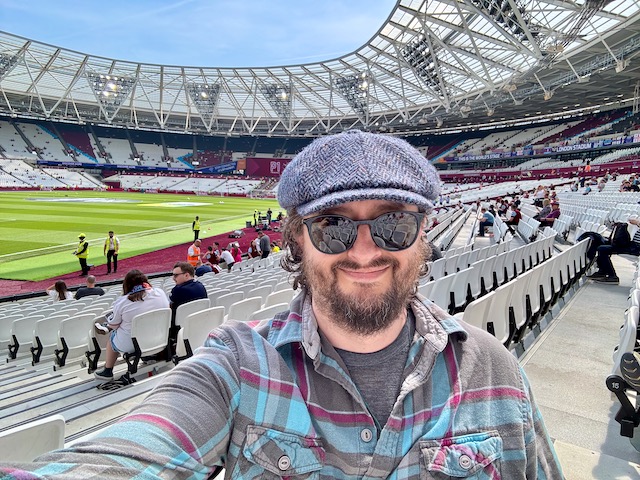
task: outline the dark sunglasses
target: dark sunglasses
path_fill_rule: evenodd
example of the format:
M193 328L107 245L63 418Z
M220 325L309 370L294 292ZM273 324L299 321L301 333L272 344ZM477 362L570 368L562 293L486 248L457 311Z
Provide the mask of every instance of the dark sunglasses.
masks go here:
M368 225L372 239L377 246L388 251L400 251L408 248L415 242L419 235L422 222L426 214L422 213L405 211L395 211L381 215L374 219L357 221L341 215L319 215L303 220L307 228L312 243L316 249L325 254L338 254L346 251L353 246L357 237L359 225Z

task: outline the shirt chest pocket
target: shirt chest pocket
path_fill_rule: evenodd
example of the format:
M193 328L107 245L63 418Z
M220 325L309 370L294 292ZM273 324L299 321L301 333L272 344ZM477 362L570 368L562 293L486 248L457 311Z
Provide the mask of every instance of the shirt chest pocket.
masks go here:
M248 426L247 433L243 450L243 456L251 463L265 470L265 474L260 478L283 478L306 479L316 479L324 464L325 452L320 439L300 436L258 426Z
M500 468L500 462L503 450L502 440L497 431L490 431L430 441L420 441L420 448L422 455L424 474L422 478L437 480L462 478L480 480L488 479L497 480L501 479Z

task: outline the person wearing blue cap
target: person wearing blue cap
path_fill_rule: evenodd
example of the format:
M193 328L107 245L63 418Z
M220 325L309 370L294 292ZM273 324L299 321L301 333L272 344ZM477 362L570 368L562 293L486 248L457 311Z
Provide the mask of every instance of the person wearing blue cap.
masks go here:
M454 478L563 479L561 468L526 379L515 358L491 334L459 321L416 292L419 278L427 273L428 243L423 229L441 187L435 168L409 143L391 136L351 131L318 139L300 152L285 168L278 187L278 201L288 215L283 227L284 269L290 272L299 291L287 311L257 325L228 321L210 333L204 347L174 369L132 413L88 442L38 458L38 476L62 472L73 478L97 477L106 472L119 472L119 479L153 474L154 478L209 478L224 466L227 478L338 478L343 479Z

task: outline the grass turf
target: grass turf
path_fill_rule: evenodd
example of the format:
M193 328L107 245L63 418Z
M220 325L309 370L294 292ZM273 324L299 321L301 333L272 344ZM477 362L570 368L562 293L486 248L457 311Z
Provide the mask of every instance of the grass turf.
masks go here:
M34 192L0 192L0 278L15 280L41 280L79 270L78 260L72 253L77 245L78 233L85 233L90 245L88 264L104 265L103 246L108 230L113 230L121 242L119 258L123 259L193 240L191 225L196 215L201 216L201 239L244 227L246 221L252 221L254 209L264 212L270 207L275 217L280 210L276 200L168 194L151 194L120 192L67 191Z

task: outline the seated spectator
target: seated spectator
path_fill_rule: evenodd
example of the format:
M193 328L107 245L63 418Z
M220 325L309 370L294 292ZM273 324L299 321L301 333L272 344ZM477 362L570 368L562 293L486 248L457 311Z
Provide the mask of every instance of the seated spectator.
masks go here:
M626 192L631 191L631 182L628 180L624 180L621 185L619 189L620 192Z
M577 239L580 241L587 237L592 238L586 255L590 259L595 258L598 268L596 272L588 277L600 283L606 283L619 284L619 279L611 261L611 255L616 254L629 254L637 256L640 255L640 228L637 227L632 238L629 232L628 225L640 226L640 220L631 216L626 223L615 223L608 240L601 235L595 232L586 232Z
M514 235L516 230L513 227L518 225L522 217L521 213L517 206L513 203L511 203L506 213L505 218L506 218L504 223L506 224L511 234Z
M67 290L67 286L65 282L61 280L59 280L45 290L50 298L54 301L60 301L74 298L73 297L73 294Z
M194 280L195 270L193 266L187 262L178 262L174 265L173 272L173 279L176 285L172 290L169 296L170 302L170 306L172 310L172 317L170 335L170 339L176 339L178 328L175 324L175 317L177 309L179 306L195 300L208 298L207 291L203 284Z
M199 260L196 265L195 271L195 275L196 277L200 277L207 273L209 273L213 272L213 270L210 264L204 264Z
M123 282L123 295L114 301L113 313L105 327L110 331L110 341L107 342L105 367L100 371L94 373L96 378L110 381L113 377L113 368L120 353L131 353L135 351L131 336L132 320L136 315L157 309L169 307L169 301L164 291L159 288L153 288L148 282L147 276L138 270L131 270L126 275Z
M202 264L207 265L211 265L219 263L219 260L217 256L214 252L213 250L213 246L209 246L207 247L207 251L202 257Z
M280 247L278 242L277 241L273 241L272 243L271 241L271 251L272 253L276 253L281 251L281 247Z
M533 219L540 221L540 219L545 218L551 211L551 201L548 199L544 199L542 205L543 205L541 209L537 214L533 216Z
M551 212L543 218L540 218L540 226L542 227L549 226L553 226L555 219L559 217L561 213L560 211L559 202L551 202Z
M492 214L488 212L486 208L482 207L481 209L481 213L479 216L479 231L478 236L485 236L485 228L489 226L493 226L495 218Z
M104 290L100 287L95 287L96 280L95 276L89 275L86 279L86 287L81 287L77 290L74 298L79 299L88 296L101 296L105 294Z

